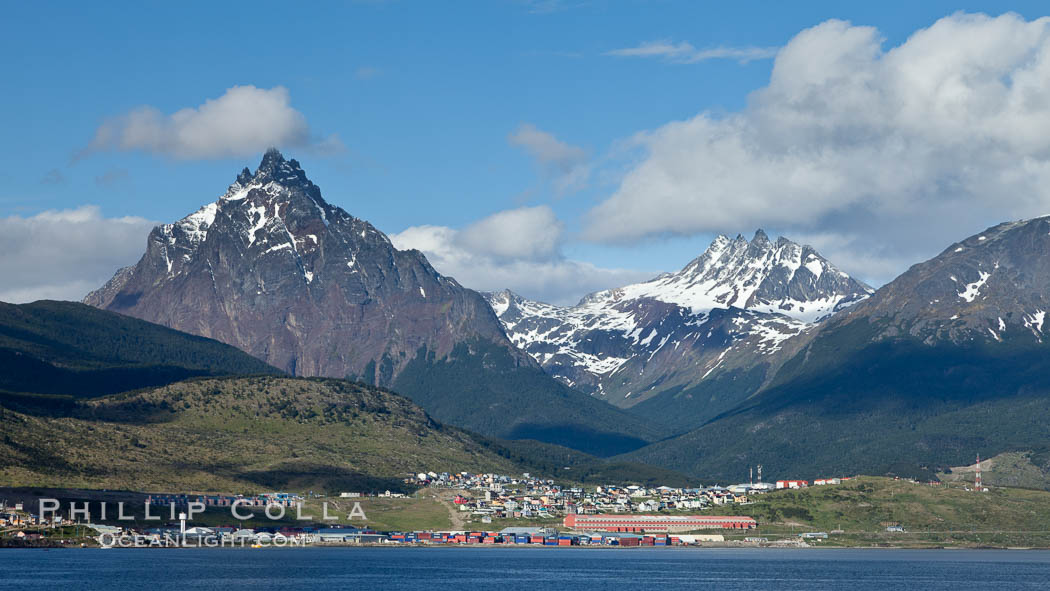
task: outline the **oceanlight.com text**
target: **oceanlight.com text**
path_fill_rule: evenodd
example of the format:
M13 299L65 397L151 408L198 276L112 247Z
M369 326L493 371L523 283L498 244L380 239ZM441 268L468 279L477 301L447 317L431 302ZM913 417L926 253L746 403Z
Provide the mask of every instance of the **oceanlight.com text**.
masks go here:
M151 536L104 533L96 537L101 547L108 548L148 548L155 547L214 548L281 547L307 546L309 542L306 538L281 536L265 537L254 536L250 538L244 537L235 538L226 536L209 535L203 536L189 536L184 533L176 534L169 533Z

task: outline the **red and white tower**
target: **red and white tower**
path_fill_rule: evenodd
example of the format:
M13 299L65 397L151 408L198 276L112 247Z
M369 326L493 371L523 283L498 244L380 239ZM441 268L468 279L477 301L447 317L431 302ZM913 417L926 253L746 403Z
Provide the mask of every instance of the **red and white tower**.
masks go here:
M983 492L984 490L982 479L981 466L981 459L978 453L975 475L975 492Z

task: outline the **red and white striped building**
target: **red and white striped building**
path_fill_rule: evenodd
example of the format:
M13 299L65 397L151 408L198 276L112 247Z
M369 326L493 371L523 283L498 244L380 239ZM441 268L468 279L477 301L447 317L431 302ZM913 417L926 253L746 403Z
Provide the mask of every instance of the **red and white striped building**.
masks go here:
M622 532L678 532L705 529L752 529L757 527L757 521L750 517L726 516L674 516L652 515L625 515L611 514L585 515L569 514L564 519L564 526L573 529L591 531Z

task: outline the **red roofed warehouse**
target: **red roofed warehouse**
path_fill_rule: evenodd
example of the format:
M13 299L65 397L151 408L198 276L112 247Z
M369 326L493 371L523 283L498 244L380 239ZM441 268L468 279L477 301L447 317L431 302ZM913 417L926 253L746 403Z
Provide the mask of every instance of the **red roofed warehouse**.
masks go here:
M642 515L629 516L621 515L584 515L568 514L564 520L565 527L582 530L616 532L677 532L704 529L752 529L757 527L757 521L749 517L723 516L676 516Z

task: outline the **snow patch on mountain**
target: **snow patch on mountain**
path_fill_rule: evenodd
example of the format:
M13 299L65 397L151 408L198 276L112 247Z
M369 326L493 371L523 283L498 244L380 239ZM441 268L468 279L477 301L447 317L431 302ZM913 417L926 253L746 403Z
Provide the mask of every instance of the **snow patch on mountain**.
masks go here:
M1041 338L1046 313L1042 310L1038 310L1034 313L1026 315L1022 318L1024 326L1032 331L1036 336Z
M258 207L254 206L248 207L248 214L249 222L253 224L246 234L249 246L255 243L256 238L255 233L264 228L269 219L266 216L266 207L264 205Z
M958 293L958 296L965 301L972 303L979 294L980 290L987 282L991 274L986 272L980 271L978 280L966 285L963 291Z

